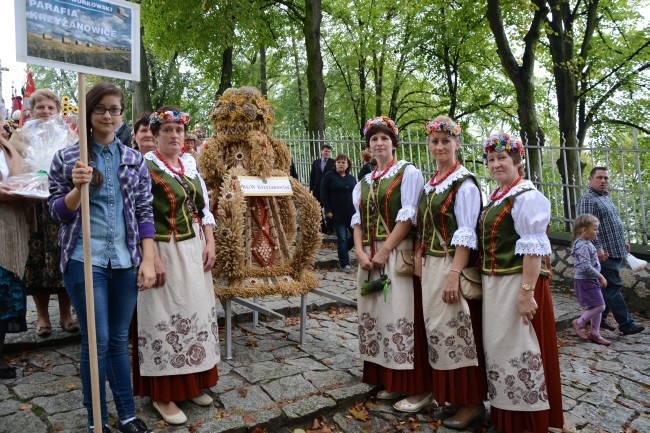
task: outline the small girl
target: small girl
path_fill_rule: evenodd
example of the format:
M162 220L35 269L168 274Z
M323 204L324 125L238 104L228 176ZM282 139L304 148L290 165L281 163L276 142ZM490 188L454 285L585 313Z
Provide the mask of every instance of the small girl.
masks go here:
M571 253L574 258L574 287L580 306L588 308L581 317L572 321L572 326L577 336L583 339L589 339L598 344L609 346L611 342L603 338L600 334L601 315L605 308L605 304L601 289L607 286L607 281L600 272L600 264L595 247L591 241L598 235L599 221L593 214L583 214L576 218L573 229L574 241ZM589 320L591 324L591 331L588 336L584 328Z

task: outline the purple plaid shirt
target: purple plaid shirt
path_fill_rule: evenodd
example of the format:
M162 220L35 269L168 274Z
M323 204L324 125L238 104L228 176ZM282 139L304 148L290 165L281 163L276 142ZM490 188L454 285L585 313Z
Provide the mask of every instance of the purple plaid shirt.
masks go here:
M133 265L138 266L141 261L141 254L139 246L141 239L154 238L154 229L152 204L151 183L149 172L142 156L139 152L119 144L120 157L121 159L118 171L118 176L121 187L127 233L127 244ZM81 230L81 210L71 211L65 206L64 198L74 187L72 180L72 170L75 164L80 158L79 145L60 149L55 155L52 162L49 175L49 185L50 195L48 199L48 206L53 219L61 224L58 234L58 240L61 250L61 258L60 269L64 272L70 259Z
M606 190L602 195L591 187L579 200L576 207L577 215L589 213L597 217L600 223L598 236L592 241L597 250L598 249L603 249L611 258L624 259L627 255L625 232L621 218Z

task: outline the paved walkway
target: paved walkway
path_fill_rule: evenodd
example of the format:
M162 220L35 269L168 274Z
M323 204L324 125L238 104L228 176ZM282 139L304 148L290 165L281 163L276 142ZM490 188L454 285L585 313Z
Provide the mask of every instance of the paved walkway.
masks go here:
M147 399L135 398L139 416L158 433L276 432L287 433L303 431L356 433L403 432L451 432L433 418L431 408L410 416L395 412L390 405L370 397L377 390L359 381L362 364L358 355L357 322L355 309L341 306L330 299L310 294L308 298L310 309L306 342L300 346L299 298L265 297L261 303L287 316L284 320L261 320L255 329L250 323L251 313L245 308L234 306L233 359L220 362L218 385L210 390L215 399L214 407L203 408L186 401L180 405L190 419L186 425L179 427L165 426ZM579 310L572 295L556 289L553 294L559 332L563 391L567 423L584 433L611 432L650 432L650 333L625 337L604 330L603 335L614 343L608 348L580 341L566 329ZM59 328L56 303L52 300L53 335L45 340L36 336L34 330L35 314L30 303L30 332L6 336L10 362L18 366L18 378L0 381L0 433L83 432L86 420L78 374L79 336L66 333ZM317 269L322 289L355 299L354 273L333 269ZM318 265L335 263L336 250L325 248L319 253ZM482 425L477 422L465 431L480 432ZM116 412L109 402L111 422L115 422ZM650 329L650 321L638 319Z

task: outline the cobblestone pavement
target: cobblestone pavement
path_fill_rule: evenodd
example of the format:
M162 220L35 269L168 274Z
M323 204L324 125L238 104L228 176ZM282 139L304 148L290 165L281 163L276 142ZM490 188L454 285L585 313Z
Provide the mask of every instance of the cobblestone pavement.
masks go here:
M165 426L147 399L136 398L138 415L158 433L261 432L273 433L310 432L376 433L383 432L451 432L432 417L432 408L425 408L420 414L408 415L395 412L389 404L372 398L377 389L360 382L362 364L358 354L356 312L354 308L340 306L330 299L310 294L307 336L304 344L300 345L299 298L266 297L259 302L284 314L286 319L265 320L261 317L257 328L250 323L251 312L242 307L234 307L233 358L219 363L219 384L208 392L216 399L212 408L199 407L189 402L179 404L190 420L184 427ZM604 337L614 341L609 348L580 341L567 329L571 319L579 314L577 304L571 295L556 289L553 294L560 340L561 368L566 423L585 433L608 432L650 432L650 334L646 331L640 335L622 337L615 332L603 331ZM31 305L29 317L31 331L7 337L10 362L18 367L16 379L0 380L0 433L83 432L86 420L78 371L79 337L59 330L56 302L52 299L53 335L45 340L34 333L35 314ZM322 289L355 299L354 272L318 269ZM319 254L319 264L335 262L335 252L325 249ZM486 426L477 421L466 432L481 432ZM109 402L110 422L115 423L116 412ZM650 320L639 319L640 323L650 327Z

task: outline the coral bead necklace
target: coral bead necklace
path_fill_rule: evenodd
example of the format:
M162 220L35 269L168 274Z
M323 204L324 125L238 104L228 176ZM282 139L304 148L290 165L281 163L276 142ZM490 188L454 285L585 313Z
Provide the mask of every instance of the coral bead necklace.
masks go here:
M376 168L371 174L371 180L373 181L377 180L381 178L394 166L396 162L396 158L393 158L390 163L389 163L385 169L378 173L378 169Z
M450 170L445 173L439 180L436 180L437 177L440 171L436 171L429 181L429 185L433 187L439 185L443 182L457 169L460 164L457 160Z
M178 160L180 167L178 168L171 166L163 157L157 149L156 148L155 153L155 154L171 172L179 176L183 176L185 172L185 168L180 158Z
M490 200L494 202L499 200L508 194L508 193L513 187L517 185L522 178L522 176L518 176L520 177L517 177L513 183L512 183L502 191L501 192L501 187L500 187L491 194L490 199Z

